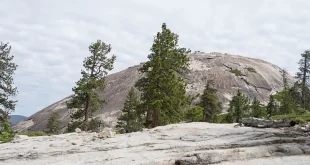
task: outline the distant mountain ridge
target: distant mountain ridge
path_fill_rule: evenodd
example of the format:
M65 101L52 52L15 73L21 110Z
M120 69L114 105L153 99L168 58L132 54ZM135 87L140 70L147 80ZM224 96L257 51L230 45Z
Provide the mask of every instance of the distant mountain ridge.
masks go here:
M190 61L190 71L187 75L182 75L187 84L186 91L188 95L194 95L203 93L207 80L213 80L219 100L223 104L224 112L228 109L229 102L236 93L238 89L252 100L256 98L264 104L268 101L269 95L281 90L283 85L282 80L281 68L275 65L260 59L251 58L238 55L230 55L226 53L220 53L214 52L210 53L196 52L189 55ZM108 100L107 104L101 109L94 113L94 117L98 118L103 121L106 126L114 128L117 122L117 117L120 115L126 95L130 89L141 76L138 71L142 64L129 67L125 70L106 76L106 87L105 91L101 93L100 97ZM52 111L55 111L59 113L63 128L64 130L70 120L70 117L66 105L66 101L70 100L72 96L69 96L55 103L32 115L18 124L13 128L21 132L28 131L44 131L49 117ZM288 75L288 83L292 84L295 80L292 76Z
M22 121L27 118L26 116L18 115L10 115L9 123L11 123L11 126L14 126L18 123Z

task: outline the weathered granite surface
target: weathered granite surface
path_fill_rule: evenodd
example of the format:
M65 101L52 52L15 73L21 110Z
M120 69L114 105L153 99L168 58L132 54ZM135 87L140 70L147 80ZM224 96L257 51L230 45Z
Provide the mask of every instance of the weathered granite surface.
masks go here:
M11 165L54 165L58 164L75 165L122 165L184 165L201 164L234 165L273 165L277 164L286 165L308 165L310 161L310 138L309 134L298 132L288 128L282 129L242 127L235 128L233 124L186 123L158 127L150 130L146 129L142 132L118 135L113 138L100 139L97 133L74 133L42 137L18 137L12 143L0 144L0 164Z
M224 110L228 107L228 103L235 94L238 89L252 99L255 97L262 102L266 103L270 94L272 94L281 89L282 85L281 68L272 64L259 59L255 59L246 57L219 53L207 53L197 52L190 55L190 66L191 70L189 74L183 76L188 84L187 87L187 94L191 95L195 95L198 93L202 93L207 81L211 79L214 81L215 87L218 91L219 100L223 103ZM137 65L117 73L109 75L106 79L107 85L105 92L102 93L102 97L108 100L108 103L101 109L95 113L95 117L101 118L108 127L114 127L124 103L125 97L129 90L141 76L137 69L142 65ZM62 122L62 127L66 127L70 119L69 118L68 111L65 103L71 98L68 97L55 103L32 115L14 127L16 130L23 131L40 131L44 130L51 111L56 111L60 114ZM229 71L232 69L236 69L241 71L241 75L237 76ZM289 84L293 82L293 78L289 75L288 80Z

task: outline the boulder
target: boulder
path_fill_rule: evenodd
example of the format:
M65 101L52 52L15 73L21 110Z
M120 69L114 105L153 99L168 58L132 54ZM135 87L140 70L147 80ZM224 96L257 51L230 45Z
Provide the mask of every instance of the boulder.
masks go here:
M77 133L81 133L83 131L79 128L76 128L75 131Z
M250 117L248 118L242 118L241 123L245 126L255 127L262 128L273 128L286 127L290 127L295 126L296 122L295 121L287 120L271 120L258 118Z
M102 131L98 133L98 138L103 139L107 138L111 138L115 137L116 134L115 131L114 132L112 128L105 127Z

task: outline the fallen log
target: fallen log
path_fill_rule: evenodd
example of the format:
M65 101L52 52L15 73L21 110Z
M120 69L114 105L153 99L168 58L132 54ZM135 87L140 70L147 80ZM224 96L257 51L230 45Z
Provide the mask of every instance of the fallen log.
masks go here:
M255 127L262 128L272 128L287 127L291 127L296 125L296 121L290 120L271 120L258 118L250 117L248 118L242 118L242 119L241 123L245 126Z

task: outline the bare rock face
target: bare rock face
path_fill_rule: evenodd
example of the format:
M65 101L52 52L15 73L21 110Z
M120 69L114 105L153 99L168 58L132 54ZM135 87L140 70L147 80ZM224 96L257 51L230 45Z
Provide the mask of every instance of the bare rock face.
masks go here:
M270 94L273 94L277 91L281 90L282 86L281 68L265 61L241 56L232 55L217 53L206 53L196 52L190 55L190 64L191 72L183 76L187 83L187 94L191 95L195 95L198 93L202 93L207 80L213 80L216 89L218 89L218 96L223 105L224 110L226 110L231 99L236 93L238 89L252 99L256 98L264 103L266 103ZM108 126L113 128L116 124L117 118L120 114L120 110L122 109L125 97L129 90L141 76L137 69L143 64L140 64L114 74L108 75L106 79L107 84L105 92L103 92L101 96L109 101L103 108L96 112L94 116L99 118ZM70 98L70 96L49 106L29 117L23 121L17 124L14 128L20 131L33 131L44 130L51 111L56 111L60 114L62 122L62 128L66 127L69 121L69 115L66 107L66 103ZM293 79L290 75L288 78L289 83L293 83Z
M200 123L192 123L174 124L150 129L143 130L145 131L126 134L119 134L114 137L101 140L100 133L73 133L49 136L21 138L15 139L10 143L0 144L0 164L13 165L21 164L34 165L56 165L60 164L73 165L95 165L99 164L116 165L124 164L129 165L213 165L233 165L237 164L246 165L309 165L310 159L310 138L309 134L295 131L297 130L287 128L283 129L242 127L234 128L234 124L220 124Z

